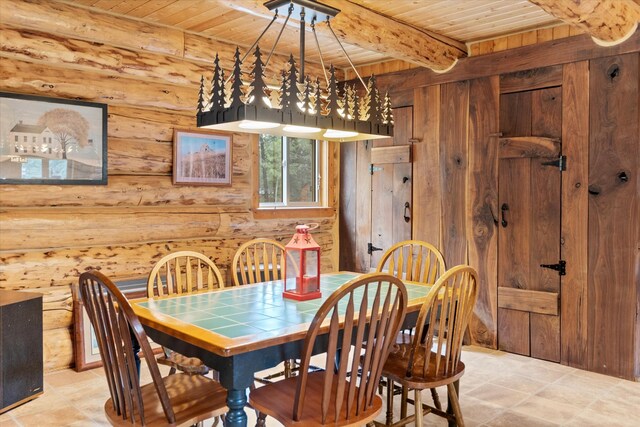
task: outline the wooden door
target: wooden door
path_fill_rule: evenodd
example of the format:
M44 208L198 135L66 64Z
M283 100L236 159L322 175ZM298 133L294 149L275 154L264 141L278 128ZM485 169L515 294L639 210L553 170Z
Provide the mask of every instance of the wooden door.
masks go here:
M397 242L411 238L412 184L411 142L413 125L412 118L412 107L394 108L394 137L380 140L374 140L371 149L371 223L369 268L376 268L383 252Z
M558 161L561 151L561 87L548 88L501 95L500 119L499 184L498 291L498 346L502 350L553 361L560 361L560 272L540 266L542 264L560 266L561 227L561 165Z

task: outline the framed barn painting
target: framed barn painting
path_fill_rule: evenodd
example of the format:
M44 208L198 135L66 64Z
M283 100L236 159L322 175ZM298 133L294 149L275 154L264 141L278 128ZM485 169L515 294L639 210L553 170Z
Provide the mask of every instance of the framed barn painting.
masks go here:
M107 105L105 104L0 92L0 183L11 184L72 184L105 185L107 181Z
M204 131L183 130L175 129L174 134L173 184L190 185L231 185L232 165L232 141L230 135L216 134Z

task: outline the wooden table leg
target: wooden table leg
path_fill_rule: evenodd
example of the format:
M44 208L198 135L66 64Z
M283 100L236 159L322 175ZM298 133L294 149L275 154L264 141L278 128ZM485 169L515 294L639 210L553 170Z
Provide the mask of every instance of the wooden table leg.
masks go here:
M247 403L246 390L229 389L227 393L227 405L229 409L225 418L225 422L224 423L225 427L247 427L247 416L244 409Z

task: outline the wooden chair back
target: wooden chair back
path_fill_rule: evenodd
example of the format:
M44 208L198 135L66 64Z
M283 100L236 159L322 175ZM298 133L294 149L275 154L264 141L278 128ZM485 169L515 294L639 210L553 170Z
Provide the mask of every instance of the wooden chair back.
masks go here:
M178 251L165 256L158 261L149 274L147 288L147 297L194 293L196 292L207 291L225 287L221 272L215 264L206 255L192 251Z
M392 276L376 273L370 273L354 279L340 287L324 302L313 319L303 345L303 350L293 410L293 420L300 420L307 395L309 400L321 400L321 413L322 425L357 420L358 415L364 412L373 405L383 366L406 314L407 306L407 292L404 284L398 279ZM328 330L328 344L325 369L323 373L322 389L307 389L307 381L309 374L310 360L317 334ZM357 380L359 369L361 374L359 383ZM368 318L370 322L362 322L363 318Z
M115 412L125 420L129 420L133 423L145 425L145 408L132 344L134 337L140 345L142 354L145 358L168 424L175 424L175 414L144 329L132 309L129 303L118 288L102 273L94 270L81 274L79 281L81 296L89 318L94 329Z
M456 372L461 353L463 338L472 314L477 297L477 273L473 268L460 264L444 273L430 290L420 311L416 325L416 332L413 337L412 345L408 368L407 376L433 377L438 376L444 377L452 375Z
M284 271L284 245L274 240L263 238L256 238L241 245L234 255L231 268L234 286L257 283L257 282L277 280L281 279Z
M407 240L395 244L384 253L377 266L377 271L387 273L397 277L402 280L433 284L446 270L444 258L440 251L434 246L426 242L415 240Z

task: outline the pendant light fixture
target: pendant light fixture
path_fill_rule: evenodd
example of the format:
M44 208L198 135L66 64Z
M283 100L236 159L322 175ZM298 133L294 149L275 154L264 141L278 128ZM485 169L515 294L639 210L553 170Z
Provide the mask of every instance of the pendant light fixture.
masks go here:
M366 86L330 25L330 19L341 11L313 0L272 0L265 3L265 7L274 12L274 17L242 59L238 48L234 55L232 75L226 79L217 53L210 85L202 76L197 109L197 126L203 128L240 132L278 135L332 141L347 141L386 138L393 136L393 122L390 95L381 96L376 86L375 77L371 76ZM327 75L315 29L315 23L325 21L365 89L359 95L355 87L338 83L335 74L335 68L331 66ZM300 20L300 53L299 68L291 54L286 70L282 70L279 89L269 88L265 81L264 71L290 18ZM305 51L305 19L310 20L325 75L326 85L323 89L317 79L312 79L304 73ZM282 12L286 12L286 20L265 62L258 42ZM248 54L253 50L254 59L251 74L243 74L241 67Z

